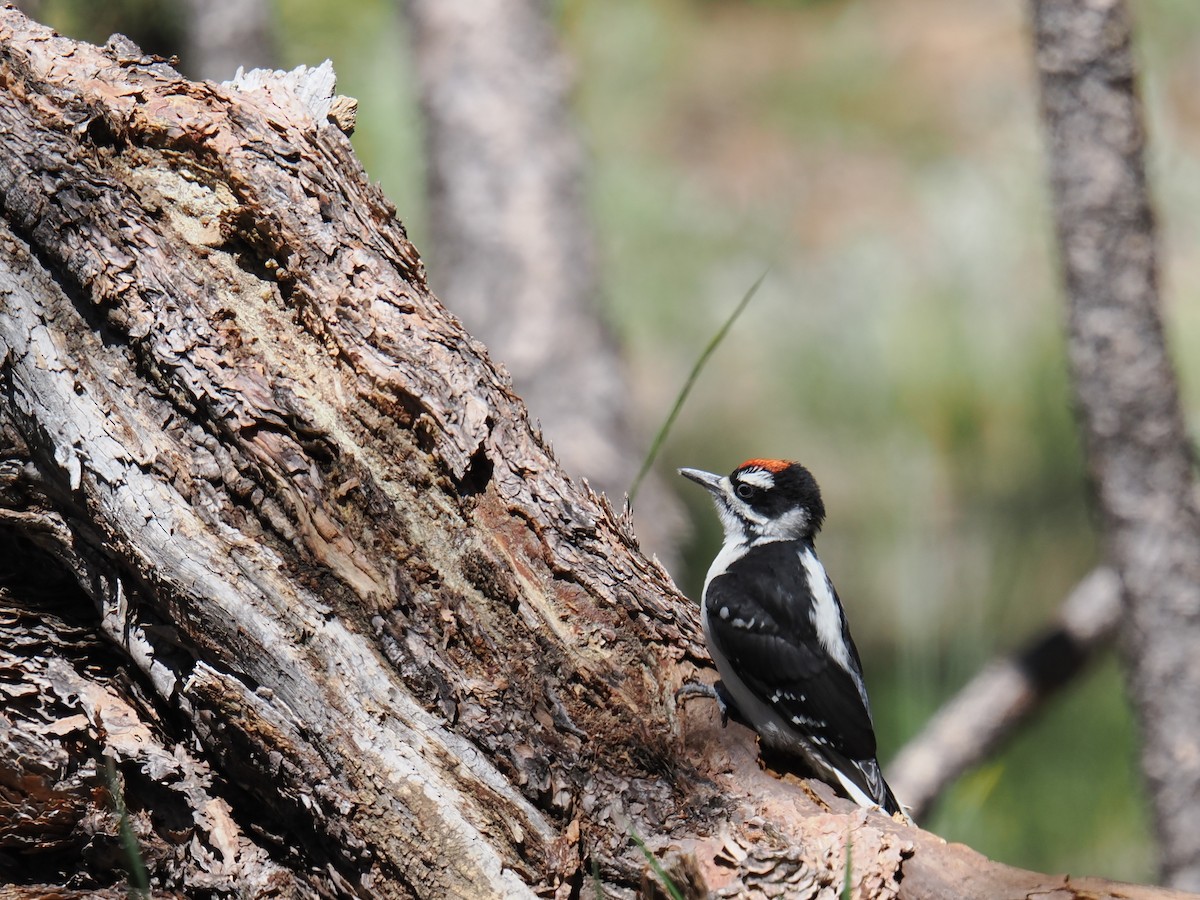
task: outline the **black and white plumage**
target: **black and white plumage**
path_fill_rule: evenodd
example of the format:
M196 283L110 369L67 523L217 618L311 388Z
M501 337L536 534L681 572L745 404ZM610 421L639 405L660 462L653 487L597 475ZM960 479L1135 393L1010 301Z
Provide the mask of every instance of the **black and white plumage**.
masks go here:
M768 749L800 757L813 773L861 805L904 814L881 773L876 757L876 741L859 657L848 628L844 610L812 544L826 514L816 481L805 467L790 461L755 459L743 463L727 477L684 467L679 473L705 487L712 496L725 531L725 542L708 571L702 601L702 620L705 637L726 694Z

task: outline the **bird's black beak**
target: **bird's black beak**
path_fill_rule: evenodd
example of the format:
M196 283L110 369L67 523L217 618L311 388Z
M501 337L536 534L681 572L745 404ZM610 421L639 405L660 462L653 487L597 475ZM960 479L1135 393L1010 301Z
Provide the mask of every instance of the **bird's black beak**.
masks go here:
M720 484L722 476L700 470L689 468L681 468L677 470L681 475L701 485L711 492L716 493L720 491Z

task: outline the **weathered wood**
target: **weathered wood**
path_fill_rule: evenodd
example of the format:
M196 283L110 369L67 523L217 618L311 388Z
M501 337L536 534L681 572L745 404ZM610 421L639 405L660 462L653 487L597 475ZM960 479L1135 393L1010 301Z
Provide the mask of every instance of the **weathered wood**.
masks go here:
M0 539L4 583L20 582L20 598L9 588L0 588L0 858L0 871L8 878L37 876L95 890L129 865L113 795L137 797L140 802L128 811L145 863L158 873L185 872L190 890L238 885L249 895L302 894L302 882L285 866L272 860L279 848L245 833L209 764L182 744L163 741L154 700L129 679L129 665L102 634L79 587L65 581L60 567L42 565L40 577L12 560L40 557L25 541L15 545L7 528ZM35 526L59 528L64 524L46 519Z
M385 198L368 182L341 131L311 115L283 83L246 92L191 82L119 39L102 49L70 41L0 9L0 344L1 529L43 547L91 600L70 610L104 636L130 682L114 692L155 735L142 753L63 700L63 717L120 768L127 798L156 887L264 895L409 897L632 896L646 868L635 834L672 866L733 897L777 887L796 897L831 897L840 890L849 835L858 897L996 897L1079 887L1099 897L1161 897L1165 892L1018 872L758 767L753 735L736 725L723 730L705 704L675 710L672 691L705 661L695 612L605 502L563 474L484 352L426 290L420 261ZM33 555L13 557L12 602L39 603L32 579L48 562ZM42 884L35 855L3 847L9 879ZM191 811L163 822L153 816L159 776L179 780L172 801ZM236 834L227 859L243 876L192 864L189 847L211 855ZM221 831L201 818L206 797L228 805L236 830ZM94 796L82 815L109 816L106 798ZM85 888L113 890L98 870ZM68 641L57 656L76 666ZM178 765L164 776L163 753Z

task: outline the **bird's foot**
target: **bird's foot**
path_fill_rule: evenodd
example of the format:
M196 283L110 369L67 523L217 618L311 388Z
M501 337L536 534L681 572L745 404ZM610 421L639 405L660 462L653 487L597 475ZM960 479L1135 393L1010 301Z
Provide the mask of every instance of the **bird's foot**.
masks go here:
M683 684L675 693L675 699L677 704L682 700L700 697L711 699L715 701L720 712L722 727L727 725L729 717L730 698L725 692L723 684L719 681L713 685L696 681L690 681Z

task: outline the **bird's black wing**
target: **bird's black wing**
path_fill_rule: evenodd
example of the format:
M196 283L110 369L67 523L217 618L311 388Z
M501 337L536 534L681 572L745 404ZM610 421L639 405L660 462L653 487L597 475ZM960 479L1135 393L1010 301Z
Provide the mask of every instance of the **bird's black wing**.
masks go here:
M811 614L813 601L797 543L783 540L753 548L729 571L712 579L706 593L710 637L719 651L727 657L748 688L796 729L849 760L875 760L876 742L869 710L858 682L821 645ZM862 680L859 661L839 610L839 626L847 645L848 662Z

